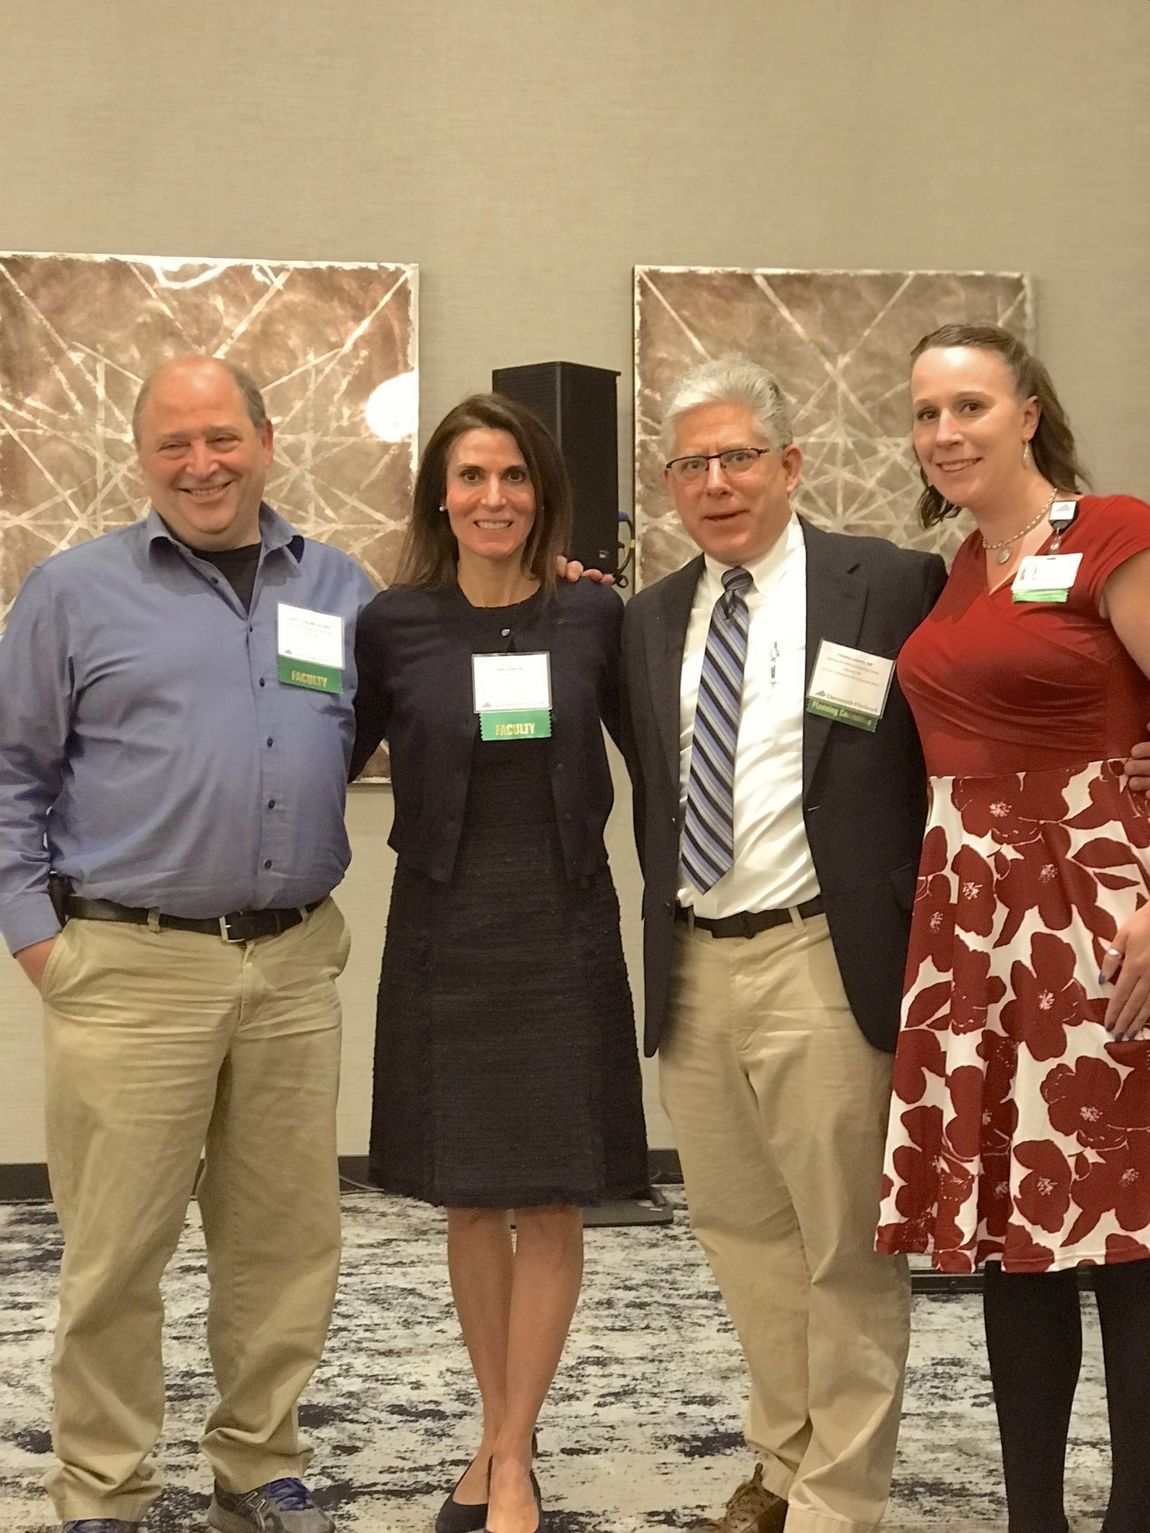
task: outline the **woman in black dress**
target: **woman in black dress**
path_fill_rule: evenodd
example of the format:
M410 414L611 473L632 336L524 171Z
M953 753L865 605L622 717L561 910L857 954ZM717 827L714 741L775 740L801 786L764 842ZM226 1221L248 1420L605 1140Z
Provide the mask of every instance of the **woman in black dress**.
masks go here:
M495 396L472 396L449 413L430 439L417 476L412 517L396 583L369 603L358 622L355 775L384 737L390 746L395 814L391 842L397 856L379 994L370 1168L378 1186L447 1207L449 1268L455 1304L482 1400L483 1430L477 1453L439 1512L437 1533L532 1533L541 1514L531 1463L535 1421L557 1367L579 1292L582 1266L582 1205L645 1188L646 1151L633 1017L603 832L613 796L601 725L617 734L621 601L611 589L590 582L556 583L555 566L570 526L570 490L559 450L543 426L524 408Z

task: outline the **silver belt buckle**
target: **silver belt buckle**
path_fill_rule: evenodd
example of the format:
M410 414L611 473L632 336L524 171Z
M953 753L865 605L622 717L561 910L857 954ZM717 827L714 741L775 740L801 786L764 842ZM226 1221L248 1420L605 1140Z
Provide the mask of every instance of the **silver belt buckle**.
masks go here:
M238 937L233 937L230 932L227 916L221 916L218 920L220 935L222 941L226 943L234 943L246 940Z

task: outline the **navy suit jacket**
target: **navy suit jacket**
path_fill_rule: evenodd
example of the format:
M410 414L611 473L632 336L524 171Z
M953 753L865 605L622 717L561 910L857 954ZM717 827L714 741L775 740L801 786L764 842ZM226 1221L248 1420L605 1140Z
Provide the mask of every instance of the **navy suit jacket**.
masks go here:
M895 679L875 733L805 713L803 721L803 815L836 956L855 1019L872 1044L890 1052L896 1040L910 919L926 811L925 771L915 725ZM631 599L624 618L624 748L632 778L636 836L643 873L645 1051L656 1052L667 1016L679 872L680 806L679 744L680 678L686 629L703 562L701 556ZM807 554L806 677L808 688L820 638L891 658L931 609L947 578L940 557L897 548L886 540L828 533L802 522Z

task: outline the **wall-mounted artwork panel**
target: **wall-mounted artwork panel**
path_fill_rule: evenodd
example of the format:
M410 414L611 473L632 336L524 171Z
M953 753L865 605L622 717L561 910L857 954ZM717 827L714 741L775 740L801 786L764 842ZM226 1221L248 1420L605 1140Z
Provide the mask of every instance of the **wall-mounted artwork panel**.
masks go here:
M31 565L53 552L138 518L146 508L135 465L130 426L132 404L143 377L164 358L193 351L216 354L248 370L262 387L274 426L276 459L266 496L300 531L352 553L380 585L391 578L411 498L417 435L417 271L410 265L10 254L0 256L0 620Z
M928 532L918 527L912 511L922 485L909 443L908 353L924 333L949 322L997 323L1029 339L1033 320L1028 279L1017 273L872 272L747 270L642 266L635 269L635 466L638 584L647 585L680 566L696 551L680 527L662 482L662 402L673 381L700 361L731 355L761 362L776 375L792 406L796 438L806 457L794 505L813 522L831 530L888 537L901 544L951 554L966 533L954 520Z

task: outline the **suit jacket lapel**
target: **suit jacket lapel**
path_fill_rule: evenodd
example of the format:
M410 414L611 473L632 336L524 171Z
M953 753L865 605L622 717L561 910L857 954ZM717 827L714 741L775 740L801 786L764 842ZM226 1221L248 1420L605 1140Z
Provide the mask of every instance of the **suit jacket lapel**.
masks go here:
M658 606L654 621L647 625L646 638L647 660L653 714L666 767L678 797L680 774L680 711L681 671L685 638L696 587L704 566L701 555L660 583Z
M849 539L830 536L800 519L806 545L806 640L804 697L809 690L820 641L825 639L850 647L856 647L865 607L865 583L857 576L858 561L849 548ZM805 803L833 722L803 711L803 799Z

